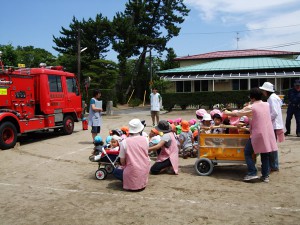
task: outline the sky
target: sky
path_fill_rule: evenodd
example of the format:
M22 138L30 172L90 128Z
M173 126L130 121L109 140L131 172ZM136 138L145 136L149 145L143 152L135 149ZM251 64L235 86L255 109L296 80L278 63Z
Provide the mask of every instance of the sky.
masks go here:
M167 47L172 47L178 57L201 54L209 52L229 50L256 49L263 49L289 51L300 51L300 0L294 0L184 0L187 7L191 10L184 23L180 25L181 29L179 36L175 37L168 43ZM30 0L23 1L17 0L2 0L1 7L0 32L0 45L6 45L10 44L15 47L20 46L24 47L32 45L36 48L42 48L57 56L58 54L52 47L55 45L53 41L53 36L60 37L61 28L63 27L68 29L74 15L80 22L83 19L95 18L96 14L101 14L111 20L117 11L124 11L127 0ZM116 54L112 49L107 55L106 59L117 61Z

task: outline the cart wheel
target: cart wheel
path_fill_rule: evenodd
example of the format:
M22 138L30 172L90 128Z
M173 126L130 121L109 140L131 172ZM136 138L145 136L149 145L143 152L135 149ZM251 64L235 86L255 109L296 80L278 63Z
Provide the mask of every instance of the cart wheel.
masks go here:
M198 159L195 163L195 169L198 174L202 176L207 176L211 174L213 170L213 166L214 168L212 161L206 158L200 158L202 159Z
M99 180L103 180L106 179L107 175L107 173L105 169L104 168L100 168L102 169L98 169L95 173L95 177Z
M108 174L110 174L114 171L114 167L111 165L105 165L105 168Z

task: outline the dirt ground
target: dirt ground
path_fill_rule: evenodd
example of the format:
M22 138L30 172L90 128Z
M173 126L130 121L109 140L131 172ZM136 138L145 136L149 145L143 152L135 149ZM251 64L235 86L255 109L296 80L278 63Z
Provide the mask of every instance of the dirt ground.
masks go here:
M0 151L0 199L1 203L0 214L0 225L23 224L130 224L234 224L238 225L259 224L300 224L300 176L300 138L295 136L295 120L292 122L292 133L285 142L280 144L280 172L270 174L270 183L257 182L253 183L246 183L241 180L246 172L246 165L231 165L225 164L216 166L211 176L198 176L194 168L195 158L184 159L180 158L180 166L179 175L162 174L157 176L150 175L147 188L141 192L127 192L122 190L122 183L109 174L106 180L96 180L94 174L97 168L97 163L89 162L88 157L93 147L90 131L83 131L80 123L76 124L74 134L67 136L59 136L52 133L40 133L20 138L20 145L14 149L4 151ZM145 119L147 124L151 125L149 107L142 107L132 110L115 110L114 115L103 117L102 137L106 137L109 129L119 128L133 118ZM195 110L184 110L162 114L160 119L174 119L180 117L184 119L194 118ZM151 128L147 126L145 131L149 132ZM260 170L260 161L257 166Z

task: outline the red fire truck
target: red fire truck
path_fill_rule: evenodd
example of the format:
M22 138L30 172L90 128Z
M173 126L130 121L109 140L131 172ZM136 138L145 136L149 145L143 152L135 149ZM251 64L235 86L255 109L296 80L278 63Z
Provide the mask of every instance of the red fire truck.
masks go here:
M74 122L78 122L81 118L82 114L82 102L78 82L74 74L64 71L62 66L45 67L47 65L41 65L40 68L18 68L16 69L4 67L0 57L0 149L8 149L14 147L17 140L17 136L25 133L43 130L47 131L50 129L57 131L62 131L63 134L72 134L74 129Z

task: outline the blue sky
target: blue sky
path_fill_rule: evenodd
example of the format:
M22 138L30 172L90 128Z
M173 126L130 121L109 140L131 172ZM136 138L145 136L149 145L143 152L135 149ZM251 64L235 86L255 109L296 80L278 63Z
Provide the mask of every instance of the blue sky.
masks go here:
M300 51L300 0L253 0L249 1L245 0L184 0L187 7L191 9L190 15L186 18L185 22L181 25L182 29L180 35L169 42L168 47L173 47L178 57L216 51L255 48L277 50ZM126 0L28 0L24 1L14 0L3 0L1 4L0 37L0 45L12 44L14 47L19 46L27 46L31 45L37 48L43 48L55 55L59 54L51 48L54 46L52 35L56 36L60 36L61 27L69 28L73 15L79 20L91 18L95 18L96 13L101 13L110 19L112 19L116 12L124 10ZM107 59L116 60L116 54L112 51L107 55Z

